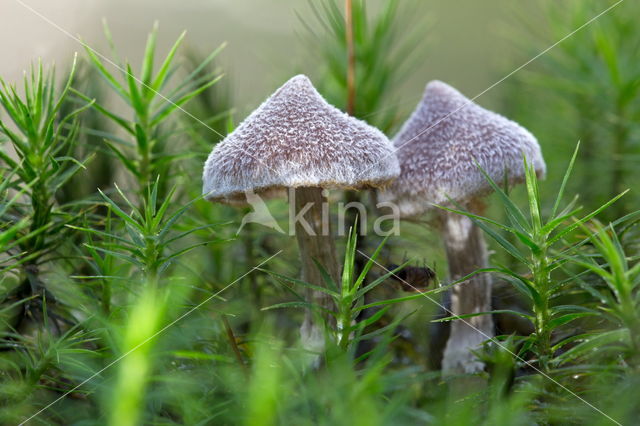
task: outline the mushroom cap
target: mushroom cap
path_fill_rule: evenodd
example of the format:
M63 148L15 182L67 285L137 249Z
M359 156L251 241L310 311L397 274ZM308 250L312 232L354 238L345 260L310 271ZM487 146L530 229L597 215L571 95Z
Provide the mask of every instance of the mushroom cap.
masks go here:
M462 204L492 192L491 187L482 173L478 165L496 182L502 183L506 177L509 184L514 185L525 181L524 157L531 164L539 177L544 177L546 168L538 142L530 132L518 124L502 116L487 110L474 103L452 87L440 81L433 81L427 85L421 102L393 140L401 169L400 177L386 190L379 193L379 200L396 203L403 218L417 216L433 208L434 204L447 205L451 201Z
M223 141L214 147L205 163L203 177L203 192L208 200L232 203L244 200L244 193L248 191L269 195L285 188L314 187L348 189L381 188L397 177L400 171L392 144L384 134L375 128L342 112L325 101L305 75L298 75L288 81L251 114Z

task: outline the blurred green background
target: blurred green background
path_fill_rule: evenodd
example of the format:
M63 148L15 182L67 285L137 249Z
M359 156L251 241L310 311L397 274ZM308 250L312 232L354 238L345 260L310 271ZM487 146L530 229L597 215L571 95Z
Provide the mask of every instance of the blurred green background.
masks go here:
M302 59L307 48L301 40L304 28L296 14L311 20L308 2L297 0L198 0L168 1L136 0L132 1L108 0L86 2L63 0L57 1L33 0L24 2L74 36L80 35L87 43L100 51L107 51L102 31L102 18L108 21L121 54L135 62L140 58L143 44L154 21L159 20L162 29L158 43L160 50L166 50L184 29L188 30L188 44L201 51L209 51L226 41L230 44L219 60L233 84L233 94L241 117L304 65ZM437 1L412 2L410 7L416 15L427 15L423 42L429 53L416 66L399 93L410 111L418 100L427 81L438 78L447 81L467 94L479 93L495 81L496 74L514 64L508 50L513 47L504 33L512 25L514 9L525 9L533 23L544 25L543 17L536 15L536 2L525 1L489 0L480 2L471 0ZM18 78L35 57L42 57L44 62L65 63L71 52L81 50L76 42L13 0L2 0L2 25L0 29L0 50L5 57L0 63L0 74L10 82ZM487 94L482 102L494 107L498 101L498 90ZM369 0L372 13L380 8L381 1Z
M530 265L509 255L512 246L491 243L491 260L526 281L540 278L554 318L544 324L555 345L542 367L556 382L537 374L525 360L539 366L538 335L526 331L504 339L504 345L522 358L491 344L481 354L488 370L477 377L442 377L432 355L434 305L387 281L365 303L409 296L372 322L358 318L375 340L365 349L353 340L344 347L328 347L323 367L315 370L297 343L300 309L265 311L261 308L294 300L295 285L281 277L299 277L299 255L291 238L255 224L234 235L245 210L206 202L200 197L202 163L215 143L293 74L307 73L328 101L345 108L343 38L324 28L310 5L330 1L110 1L24 0L35 12L13 0L0 0L0 75L7 82L22 82L23 71L38 60L57 65L56 94L61 92L74 51L82 52L72 91L65 94L60 109L49 113L60 137L45 131L29 133L40 107L18 109L17 136L4 129L0 189L0 275L2 334L0 349L0 424L16 424L65 394L60 401L33 420L32 424L370 424L612 424L576 395L628 425L638 418L637 386L640 381L640 287L637 180L640 176L640 7L629 0L484 95L477 102L523 124L539 138L549 170L539 198L529 204L522 186L511 197L525 211L539 200L543 216L548 219L568 162L579 140L582 144L562 207L578 193L581 218L629 187L633 191L597 216L608 228L593 223L551 244L549 257L564 267L537 278ZM426 82L440 78L472 98L615 3L609 0L465 1L398 0L399 12L379 39L367 35L359 40L359 59L356 114L392 135L420 100ZM165 89L201 93L187 105L188 112L212 125L217 135L175 109L153 124L147 118L167 103L108 65L103 71L98 58L90 60L75 36L118 63L130 62L137 76L145 57L158 66L184 28L188 31ZM413 266L432 266L446 284L446 264L438 231L421 223L402 222L402 236L389 240L379 259L386 265L410 259ZM497 293L507 307L527 316L537 307L502 279ZM506 231L497 233L535 260L541 253ZM574 225L574 214L535 236L548 239ZM504 199L490 197L488 217L505 222ZM155 62L144 48L155 21L159 21ZM381 16L386 0L366 0L370 22ZM178 83L223 42L229 43L207 66ZM288 213L285 201L274 200L268 206L283 225ZM98 100L67 126L60 120L94 97ZM118 55L113 54L102 29L103 17L108 23ZM282 253L260 271L241 275L282 249ZM3 98L2 121L21 97ZM381 238L361 240L363 251L372 253ZM69 154L53 159L42 145ZM39 98L26 74L30 101ZM369 76L393 76L384 86ZM111 72L124 88L106 84ZM409 39L409 49L398 56L397 47ZM604 233L605 248L590 239ZM375 268L366 283L385 275ZM150 98L140 107L136 90ZM334 190L333 200L354 196ZM223 72L224 79L198 92ZM339 238L339 258L345 250L345 238ZM7 168L18 154L23 162ZM86 171L78 164L91 156Z

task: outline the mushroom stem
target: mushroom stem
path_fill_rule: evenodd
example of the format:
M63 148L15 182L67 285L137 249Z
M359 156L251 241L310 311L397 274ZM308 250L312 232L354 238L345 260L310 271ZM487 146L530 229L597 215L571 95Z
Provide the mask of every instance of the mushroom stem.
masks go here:
M449 212L443 212L441 218L446 252L451 280L457 280L477 270L488 266L488 253L482 230L473 223L471 219L466 216ZM493 320L491 315L482 315L461 320L456 320L451 323L451 332L444 351L442 366L444 372L473 373L480 371L484 368L483 363L477 360L471 350L476 349L484 341L494 336ZM454 315L459 315L491 311L491 296L492 280L490 274L482 273L474 276L465 282L453 287L451 294L451 310ZM477 206L470 205L469 211Z
M345 0L345 27L347 51L347 99L346 112L350 115L354 115L355 109L355 99L356 95L355 80L355 72L356 62L353 27L353 9L352 0Z
M322 189L314 187L304 187L293 190L294 200L289 199L295 210L295 216L301 220L296 220L295 229L302 265L302 280L320 287L328 287L313 259L321 264L336 284L340 286L340 268L336 256L335 244L331 233L327 207L328 203L326 198L322 193ZM307 309L301 331L303 345L308 349L321 349L324 343L323 326L316 321L312 312ZM331 298L322 292L305 289L306 300L328 309L333 309ZM331 319L325 317L326 322Z

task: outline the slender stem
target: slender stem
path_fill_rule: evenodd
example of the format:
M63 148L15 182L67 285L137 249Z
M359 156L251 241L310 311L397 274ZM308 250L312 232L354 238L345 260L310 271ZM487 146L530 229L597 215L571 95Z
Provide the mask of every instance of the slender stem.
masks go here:
M552 358L551 339L551 330L549 326L551 315L549 304L551 279L549 271L549 261L546 249L542 249L537 255L534 255L532 272L536 289L540 295L540 299L534 306L535 327L537 339L537 346L540 368L544 371L548 371L549 367L549 362ZM544 241L538 245L545 248Z
M443 234L451 280L457 280L477 270L488 266L488 254L482 231L466 216L443 211L442 216ZM484 341L494 336L493 320L491 315L482 315L463 320L456 320L451 323L451 331L445 350L443 360L443 371L448 372L466 372L471 373L479 371L483 368L483 364L476 360L471 350L476 348ZM489 274L484 273L473 276L468 281L453 287L451 295L452 304L451 311L456 315L484 312L491 311L491 296L492 280Z
M342 350L346 351L350 341L349 337L351 333L350 328L352 321L352 316L353 312L352 308L353 300L351 296L341 298L340 305L338 308L338 319L337 323L338 339L338 345Z
M34 232L47 225L50 221L54 200L44 182L40 180L34 185L31 196L31 200L33 212L33 217L30 229ZM46 233L41 233L34 238L28 240L28 251L36 252L44 248L45 242L45 237Z
M290 206L295 212L295 217L299 218L295 224L295 231L302 263L302 280L321 287L328 287L314 260L321 264L336 284L340 285L340 268L336 256L335 245L331 233L328 214L322 206L327 206L327 199L323 196L321 188L297 188L289 193L295 199L290 199ZM316 339L320 338L322 329L314 320L312 312L307 310L301 332L304 338ZM333 304L330 297L322 292L306 289L306 300L328 309L333 309ZM329 317L324 319L329 321Z
M353 25L353 9L352 0L345 0L345 21L347 56L347 97L346 112L351 115L354 115L355 111L355 99L356 95L355 88L355 70L356 64Z
M38 177L38 181L34 185L31 194L31 202L33 213L30 227L30 231L34 232L48 225L51 220L51 214L54 202L53 197L42 179ZM40 269L38 266L39 255L23 265L24 278L17 290L17 294L22 298L27 298L37 293L40 288ZM46 242L47 232L40 232L39 234L26 240L20 249L26 254L36 253L46 248ZM37 156L33 160L32 167L36 168L43 164L44 158ZM23 313L25 314L30 310L33 303L39 303L36 301L30 301L23 306ZM21 322L24 318L24 314L18 321ZM42 170L38 174L44 174ZM37 142L31 142L33 145Z
M144 252L145 256L144 267L144 272L147 283L153 289L157 288L159 282L158 271L159 266L158 263L158 259L160 255L160 248L153 242L151 238L147 238L146 244Z

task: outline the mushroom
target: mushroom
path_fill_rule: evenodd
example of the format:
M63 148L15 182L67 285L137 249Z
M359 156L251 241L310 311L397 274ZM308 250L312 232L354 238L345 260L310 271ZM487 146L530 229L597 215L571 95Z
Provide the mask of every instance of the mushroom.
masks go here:
M481 214L483 209L482 198L493 190L481 172L480 167L495 181L506 180L510 186L523 182L525 178L523 155L541 178L545 172L545 164L536 138L528 131L516 123L477 105L450 86L440 81L433 81L427 85L421 102L394 139L402 174L386 191L380 193L380 201L395 202L402 217L409 218L422 215L437 205L461 206L474 214ZM466 216L437 209L440 222L451 280L457 280L487 266L488 254L482 231ZM484 315L470 318L465 322L459 320L452 322L450 335L443 356L443 370L450 372L478 372L483 366L470 351L494 334L492 316ZM451 310L454 315L491 311L491 277L487 274L477 274L463 284L453 288Z
M383 133L362 121L349 116L326 102L305 75L298 75L289 80L251 114L223 141L214 147L205 163L203 192L208 200L229 203L244 201L246 193L265 194L278 193L288 189L290 208L289 233L292 234L294 225L302 263L302 280L317 286L326 287L326 283L314 260L324 267L332 279L339 285L341 273L329 224L327 200L323 189L358 189L383 187L398 176L400 169L391 143ZM301 332L303 344L306 348L322 348L324 337L321 327L314 323L312 313L307 310ZM331 300L323 292L306 290L307 301L316 303L326 308L331 308Z

